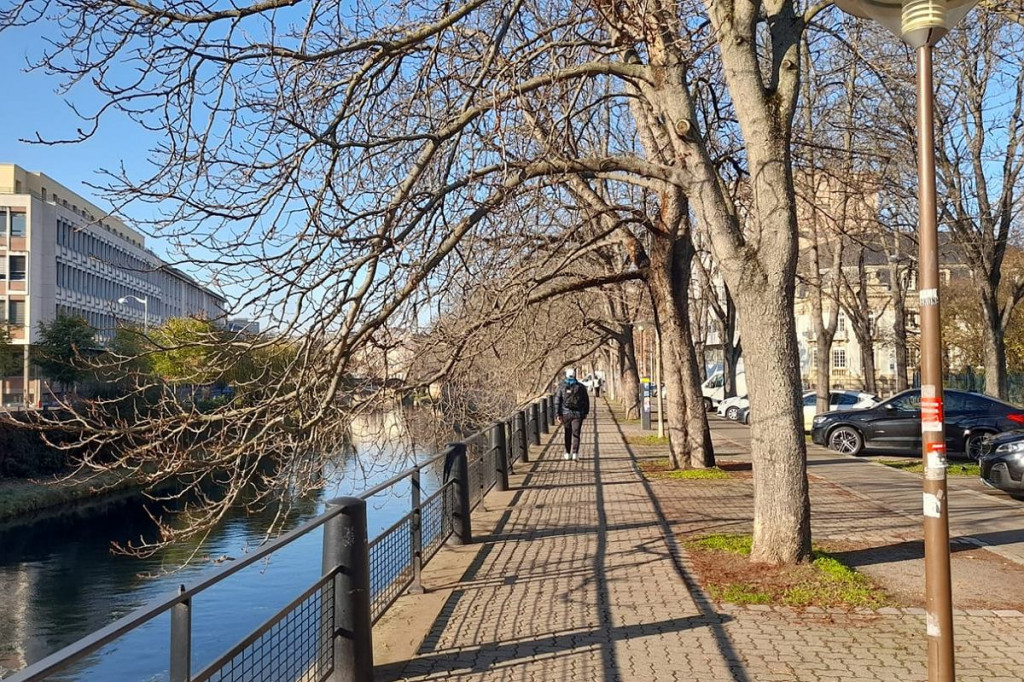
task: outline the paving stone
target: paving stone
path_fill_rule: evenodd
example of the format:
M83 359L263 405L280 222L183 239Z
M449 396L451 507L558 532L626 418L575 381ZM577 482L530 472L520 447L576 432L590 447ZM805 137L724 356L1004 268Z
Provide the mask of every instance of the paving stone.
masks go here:
M584 426L584 446L580 461L564 462L557 449L530 465L533 473L477 569L463 580L400 679L412 680L529 681L693 680L742 682L913 681L927 679L923 609L888 609L859 613L813 608L803 610L716 605L691 587L686 554L671 532L702 524L708 510L715 510L717 533L731 522L741 532L749 521L730 504L730 497L750 495L749 489L732 486L723 494L712 485L673 486L673 494L688 496L682 508L691 510L681 518L661 519L655 491L638 474L634 454L657 451L626 445L622 432L640 434L634 425L618 426L604 403L597 400L596 416ZM1024 616L1015 611L971 611L955 615L961 681L1019 679L1024 650L1018 634L1024 626ZM815 536L874 538L886 543L917 537L916 519L861 513L827 499L815 501Z

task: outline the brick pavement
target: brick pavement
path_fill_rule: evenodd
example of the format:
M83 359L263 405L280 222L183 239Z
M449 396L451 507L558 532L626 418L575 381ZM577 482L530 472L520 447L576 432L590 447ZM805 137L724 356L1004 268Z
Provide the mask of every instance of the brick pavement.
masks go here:
M556 448L534 465L526 484L494 536L483 538L479 555L452 593L413 658L403 666L400 680L702 680L766 681L925 680L923 612L908 608L856 613L711 604L693 585L687 572L685 552L678 546L650 486L639 476L633 456L603 401L584 431L584 457L578 462L564 462ZM1024 679L1024 647L1019 642L1024 616L986 612L957 615L959 679L963 682ZM722 500L708 502L722 509Z

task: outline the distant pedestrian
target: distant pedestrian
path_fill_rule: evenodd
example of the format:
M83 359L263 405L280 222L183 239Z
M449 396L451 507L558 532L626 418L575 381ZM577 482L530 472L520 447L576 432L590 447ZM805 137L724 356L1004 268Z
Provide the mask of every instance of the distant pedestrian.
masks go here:
M564 460L577 460L580 446L580 436L583 422L589 414L590 404L587 388L577 380L573 369L567 369L564 382L560 386L556 395L556 415L564 427L565 445Z

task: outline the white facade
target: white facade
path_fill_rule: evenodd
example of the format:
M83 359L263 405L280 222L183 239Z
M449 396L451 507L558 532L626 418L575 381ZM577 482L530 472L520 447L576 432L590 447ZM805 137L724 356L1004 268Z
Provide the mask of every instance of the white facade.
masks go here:
M13 164L0 164L0 322L6 321L14 344L26 347L24 372L3 382L3 404L23 404L26 381L29 385L29 404L39 404L39 383L31 381L28 347L38 341L39 325L53 320L57 315L84 317L95 330L99 341L109 340L119 323L155 326L172 317L200 316L214 321L224 318L226 299L206 289L146 249L144 237L44 174L26 171Z

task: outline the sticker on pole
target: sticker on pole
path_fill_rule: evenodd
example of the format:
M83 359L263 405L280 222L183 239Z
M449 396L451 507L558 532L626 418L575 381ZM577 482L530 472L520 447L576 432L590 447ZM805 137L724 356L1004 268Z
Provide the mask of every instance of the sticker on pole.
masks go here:
M925 454L925 478L931 480L942 480L946 478L946 470L947 466L946 455L946 443L927 442L924 444Z
M926 613L926 632L928 637L941 637L941 626L938 616L930 612Z
M926 306L937 305L939 302L939 297L938 290L933 288L923 289L919 292L919 301L922 306Z
M923 512L924 516L934 518L941 518L941 501L935 494L929 493L923 493Z
M943 427L943 411L942 398L938 396L928 396L922 395L921 402L921 414L922 432L941 432Z

